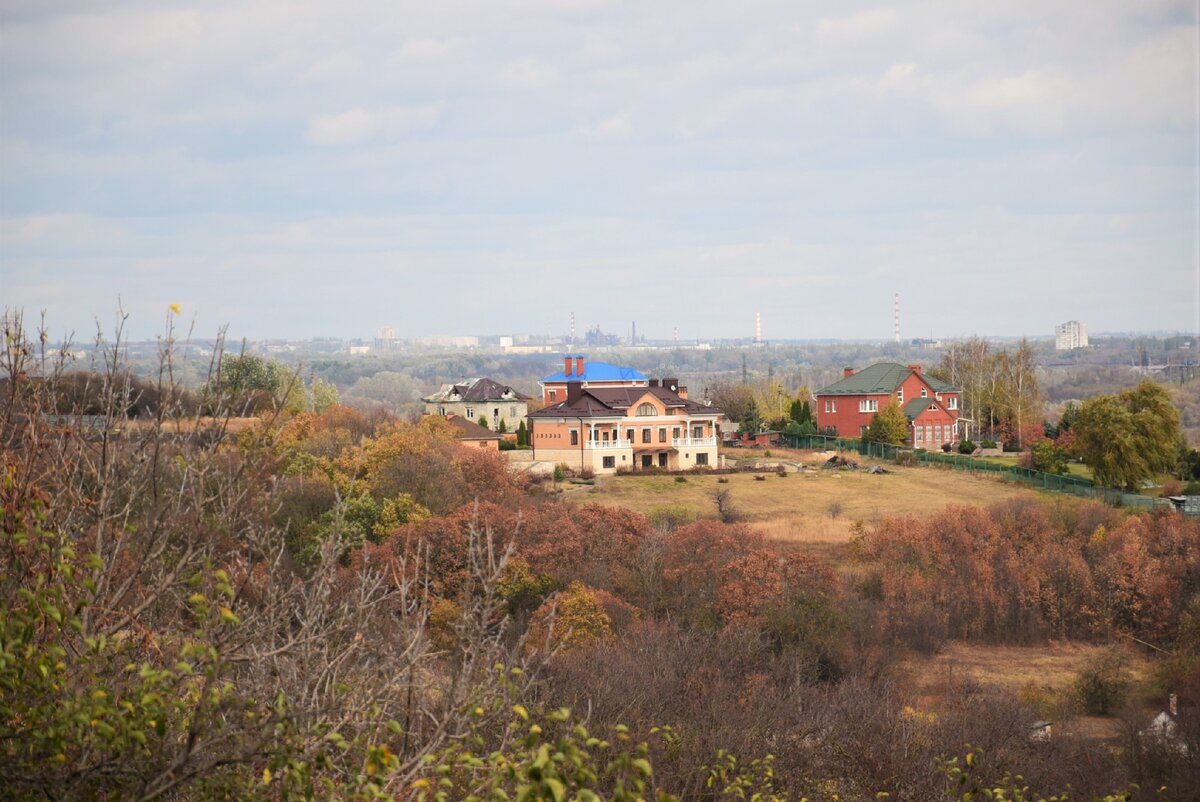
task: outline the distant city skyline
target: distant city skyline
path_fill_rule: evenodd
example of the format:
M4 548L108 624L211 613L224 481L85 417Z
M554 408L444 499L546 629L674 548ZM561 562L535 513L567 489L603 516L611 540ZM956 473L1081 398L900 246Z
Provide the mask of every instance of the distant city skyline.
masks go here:
M91 338L97 318L110 331L120 298L134 339L159 334L170 303L205 338L227 323L232 336L254 338L363 337L388 324L404 339L434 333L563 333L574 311L578 327L625 333L631 321L651 340L754 337L754 311L762 311L763 339L891 340L894 292L902 295L902 337L1052 336L1055 324L1079 319L1094 333L1200 329L1200 11L1192 0L1074 3L891 2L856 5L774 2L705 7L690 3L624 4L600 0L400 5L379 0L284 5L261 0L95 4L12 0L0 14L0 306L47 312L52 334Z

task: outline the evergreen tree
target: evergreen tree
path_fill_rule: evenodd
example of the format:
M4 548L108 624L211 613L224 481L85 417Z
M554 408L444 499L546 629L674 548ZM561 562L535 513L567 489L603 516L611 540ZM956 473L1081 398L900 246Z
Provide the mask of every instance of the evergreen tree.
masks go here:
M738 431L742 434L756 434L761 428L761 421L756 401L751 399L740 422Z
M517 446L524 446L528 445L528 432L525 421L523 419L518 426L517 435Z

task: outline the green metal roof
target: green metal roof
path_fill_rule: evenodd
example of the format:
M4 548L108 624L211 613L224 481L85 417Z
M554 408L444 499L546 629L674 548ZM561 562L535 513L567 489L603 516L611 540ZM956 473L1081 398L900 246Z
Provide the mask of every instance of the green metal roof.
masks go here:
M931 405L937 401L933 398L917 398L905 404L903 408L903 412L910 421L915 419Z
M894 393L912 372L907 366L891 362L880 362L863 369L854 374L817 391L814 395L877 395ZM921 371L920 376L936 393L945 392L957 392L956 388Z
M921 375L929 385L933 388L935 392L958 392L958 389L947 383L923 372Z
M861 370L854 374L817 391L816 395L841 395L886 394L894 393L910 372L908 368L897 363L885 363L875 364Z

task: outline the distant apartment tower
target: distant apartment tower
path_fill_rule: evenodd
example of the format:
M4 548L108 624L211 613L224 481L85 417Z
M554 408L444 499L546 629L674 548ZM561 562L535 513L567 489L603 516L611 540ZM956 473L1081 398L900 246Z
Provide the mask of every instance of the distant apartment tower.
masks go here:
M1056 350L1070 350L1078 348L1086 348L1088 344L1087 324L1077 321L1069 321L1055 327L1055 340Z

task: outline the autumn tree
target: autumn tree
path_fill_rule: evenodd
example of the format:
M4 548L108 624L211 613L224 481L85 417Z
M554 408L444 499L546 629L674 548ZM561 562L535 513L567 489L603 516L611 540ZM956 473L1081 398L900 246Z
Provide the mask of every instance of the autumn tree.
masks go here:
M311 564L300 568L290 554L286 534L271 518L280 503L276 443L281 416L264 416L275 430L243 429L235 438L228 423L233 411L216 405L200 420L177 405L164 406L142 427L123 426L128 388L124 338L97 342L104 403L87 426L53 417L66 353L43 353L17 326L8 325L0 361L7 379L0 403L0 736L0 769L6 797L84 799L362 799L404 795L429 752L461 737L468 722L484 720L500 683L493 666L504 656L495 623L501 603L494 589L507 555L486 532L476 529L465 545L467 604L460 605L454 630L464 644L454 664L439 663L425 634L424 590L409 574L387 575L375 564L346 569L339 562L344 529L335 518L328 539ZM173 399L172 331L160 340L159 397Z
M1025 448L1027 435L1031 430L1030 425L1041 421L1041 393L1036 374L1035 356L1028 342L1023 339L1016 350L994 351L988 342L979 338L972 338L963 342L955 343L948 348L939 365L929 370L931 375L946 382L960 390L963 416L988 431L1003 429L1008 432L1014 445Z
M219 406L252 413L262 409L284 409L295 412L303 411L308 405L304 384L297 371L288 368L277 361L253 354L244 352L235 356L222 356L216 375L208 384L207 395L214 399Z
M863 439L873 442L895 445L903 444L909 435L909 422L906 416L894 399L890 399L885 405L878 410L868 427Z
M1141 482L1173 468L1177 460L1180 435L1178 413L1162 385L1144 379L1136 388L1114 395L1103 395L1087 400L1080 408L1077 421L1071 430L1075 432L1075 448L1092 469L1094 479L1099 485L1135 490Z
M755 402L753 389L749 385L736 383L724 380L720 380L713 383L708 389L709 398L714 407L723 410L730 421L741 421L751 404Z

